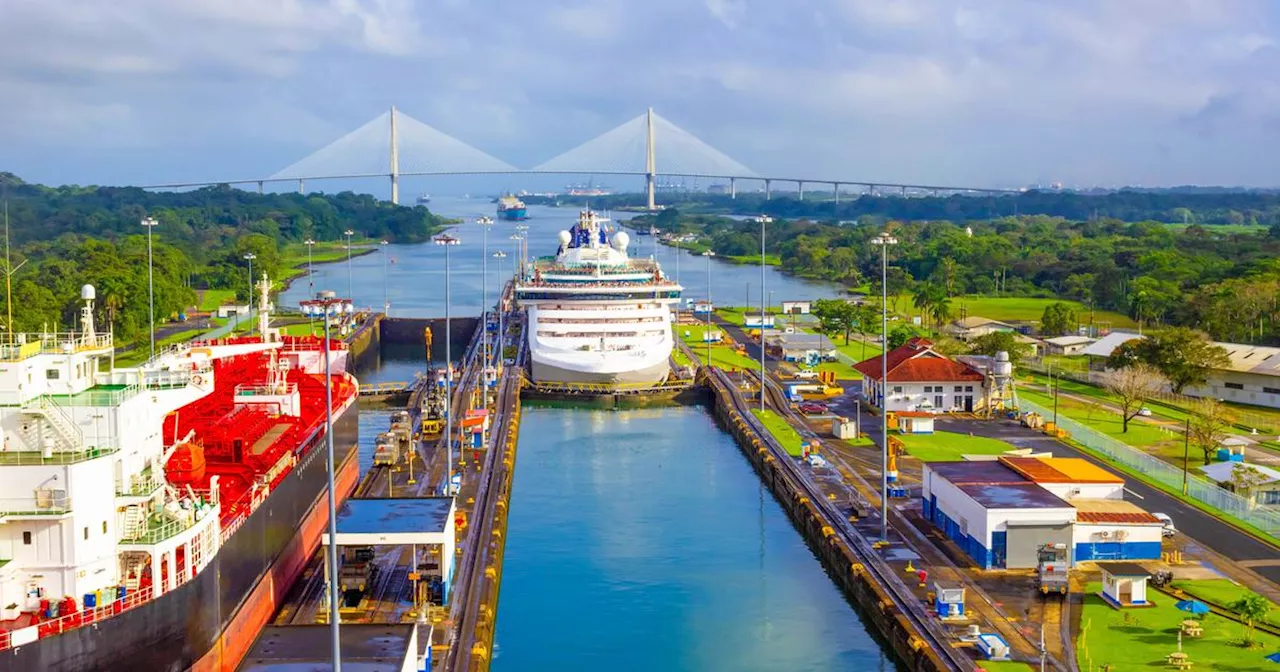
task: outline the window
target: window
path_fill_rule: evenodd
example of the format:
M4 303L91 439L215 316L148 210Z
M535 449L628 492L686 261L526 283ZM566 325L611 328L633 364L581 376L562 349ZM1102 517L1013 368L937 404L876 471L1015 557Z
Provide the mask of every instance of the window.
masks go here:
M58 380L60 377L60 371L57 369L46 369L46 380Z
M937 409L943 409L943 395L938 395L934 397L934 407Z
M102 532L104 535L108 533L108 522L104 520L102 524Z
M954 387L954 391L958 393L963 391L963 387L958 385Z
M1243 390L1243 385L1239 383L1234 383L1228 382L1223 385L1228 389Z
M1264 393L1273 394L1280 394L1280 388L1265 387L1264 385L1263 390Z
M893 393L896 394L900 394L903 392L903 388L900 386L895 386L893 389Z
M23 537L23 541L24 545L32 545L32 533L29 531L25 531L22 533Z
M89 538L89 528L90 527L86 526L83 529L83 536L84 540L88 540Z
M974 386L970 385L969 386L965 386L964 392L971 392L973 391L973 387Z

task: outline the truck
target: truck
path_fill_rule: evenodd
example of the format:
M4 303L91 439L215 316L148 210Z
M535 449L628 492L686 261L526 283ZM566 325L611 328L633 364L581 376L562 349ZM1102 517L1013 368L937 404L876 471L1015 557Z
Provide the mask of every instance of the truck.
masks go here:
M382 432L375 439L375 447L373 459L374 466L394 466L399 458L399 447L400 441L394 433L390 432Z
M1067 545L1063 543L1040 544L1037 552L1038 558L1037 574L1039 591L1044 595L1054 593L1065 596L1069 589L1069 562L1067 552Z

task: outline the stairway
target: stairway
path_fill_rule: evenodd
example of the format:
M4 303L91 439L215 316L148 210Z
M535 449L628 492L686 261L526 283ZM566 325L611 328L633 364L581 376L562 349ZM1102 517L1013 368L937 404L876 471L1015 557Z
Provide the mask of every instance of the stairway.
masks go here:
M71 452L81 452L85 450L82 431L48 397L42 396L22 410L23 415L33 420L23 423L20 436L25 444L33 449L44 451Z
M146 532L147 524L146 526L147 517L141 506L128 506L124 512L124 518L122 522L121 538L127 540L131 540L139 538Z

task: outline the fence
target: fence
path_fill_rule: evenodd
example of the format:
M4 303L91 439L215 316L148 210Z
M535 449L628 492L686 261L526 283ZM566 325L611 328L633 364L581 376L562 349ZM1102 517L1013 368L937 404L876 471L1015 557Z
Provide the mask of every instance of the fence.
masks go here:
M1162 460L1103 434L1083 424L1059 414L1058 425L1068 432L1073 440L1103 455L1110 460L1135 470L1152 480L1181 491L1184 471ZM1255 505L1251 500L1235 494L1200 476L1189 474L1187 478L1189 496L1212 509L1234 517L1258 528L1273 536L1280 536L1280 511L1267 506ZM1024 399L1019 399L1019 409L1024 412L1036 412L1047 418L1053 417L1052 411Z

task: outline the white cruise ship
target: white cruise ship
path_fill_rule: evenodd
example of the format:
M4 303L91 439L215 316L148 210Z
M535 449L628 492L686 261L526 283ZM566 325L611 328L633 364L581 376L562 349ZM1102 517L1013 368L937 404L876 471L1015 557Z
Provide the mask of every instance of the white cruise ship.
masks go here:
M516 299L527 308L532 377L538 382L604 383L611 384L657 383L667 378L673 343L670 305L679 301L682 287L667 277L655 261L630 259L627 254L629 236L623 231L612 232L595 213L584 209L572 230L560 232L560 244L556 256L536 259L530 272L516 283Z

